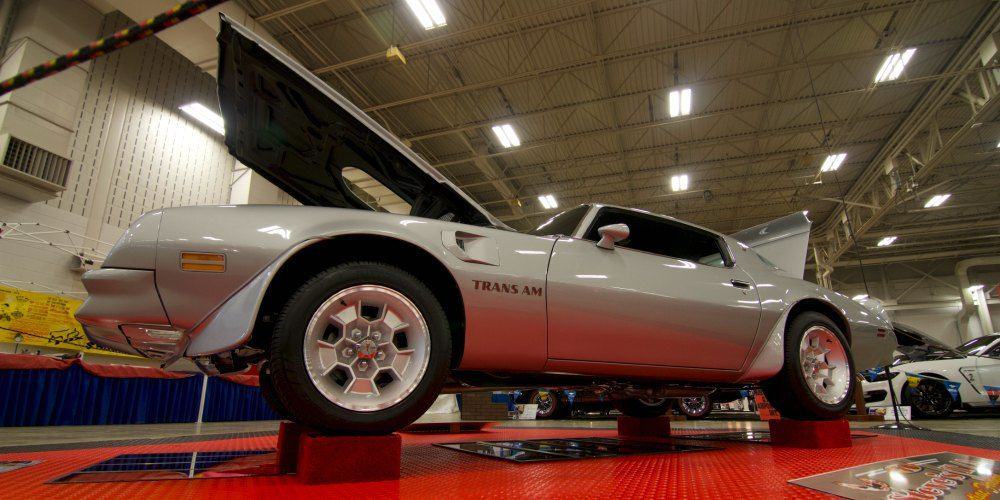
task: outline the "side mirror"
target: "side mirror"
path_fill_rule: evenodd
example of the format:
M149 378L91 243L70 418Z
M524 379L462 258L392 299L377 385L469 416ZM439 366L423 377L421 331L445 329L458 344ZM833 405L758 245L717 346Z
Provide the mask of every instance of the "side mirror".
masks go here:
M614 249L616 243L628 237L630 233L629 227L623 223L605 225L597 229L601 239L596 245L601 248L610 250Z

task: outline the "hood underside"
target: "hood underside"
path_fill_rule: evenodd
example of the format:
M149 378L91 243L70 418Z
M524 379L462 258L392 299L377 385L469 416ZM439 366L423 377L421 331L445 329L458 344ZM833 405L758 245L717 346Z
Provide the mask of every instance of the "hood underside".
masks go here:
M372 205L359 197L344 176L344 170L361 170L411 206L410 215L483 226L506 227L388 131L309 71L252 33L222 15L218 39L220 48L218 79L219 100L226 128L225 141L232 156L305 205L373 210Z

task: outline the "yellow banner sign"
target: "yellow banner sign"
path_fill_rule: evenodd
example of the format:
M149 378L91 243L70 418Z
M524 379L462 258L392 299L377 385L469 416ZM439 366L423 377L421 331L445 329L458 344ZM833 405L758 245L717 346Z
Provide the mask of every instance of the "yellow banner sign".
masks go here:
M102 349L89 342L84 333L82 327L75 319L73 315L83 302L76 299L0 286L0 342L18 343L27 346L53 347L91 353L129 357L133 356Z

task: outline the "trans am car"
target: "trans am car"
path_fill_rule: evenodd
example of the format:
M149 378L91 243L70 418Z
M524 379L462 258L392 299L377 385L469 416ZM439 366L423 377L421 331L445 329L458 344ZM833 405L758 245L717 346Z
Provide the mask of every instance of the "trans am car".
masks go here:
M921 418L940 418L948 415L958 408L974 411L997 408L1000 395L1000 335L994 334L973 339L953 349L936 345L931 345L896 357L887 375L885 369L866 370L862 388L867 406L882 407L891 406L890 383L900 405L911 405L912 415Z
M729 236L661 215L592 203L563 212L529 233L517 233L499 221L385 129L310 72L245 29L223 18L220 35L219 96L226 127L225 142L235 157L299 201L304 206L229 206L169 208L145 213L129 227L101 265L82 278L90 296L76 314L95 344L163 360L165 366L186 357L210 374L240 371L260 363L262 392L278 413L334 433L387 433L407 425L425 411L440 392L480 387L598 387L619 400L623 413L640 416L663 414L677 397L709 394L720 387L741 387L761 382L772 403L787 416L808 419L836 419L847 409L854 386L854 367L888 362L895 342L885 315L802 279L810 221L802 212ZM380 212L349 178L360 171L391 191L410 208L404 214Z

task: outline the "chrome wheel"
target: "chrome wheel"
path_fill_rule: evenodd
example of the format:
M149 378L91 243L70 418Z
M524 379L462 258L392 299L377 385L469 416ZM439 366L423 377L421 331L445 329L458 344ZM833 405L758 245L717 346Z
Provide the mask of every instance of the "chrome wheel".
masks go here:
M815 325L808 328L801 339L799 354L801 370L807 386L814 396L825 404L836 405L844 401L847 397L851 386L850 381L851 374L847 351L835 333L823 326Z
M343 408L361 412L372 412L394 406L414 391L426 372L430 355L430 334L423 315L411 301L395 290L380 285L359 285L342 290L325 301L314 313L306 329L303 346L306 369L313 384L326 399Z
M692 415L700 415L706 411L708 404L708 398L704 397L682 397L679 401L682 410L685 414Z

